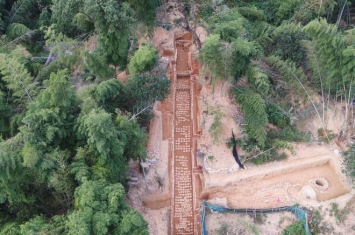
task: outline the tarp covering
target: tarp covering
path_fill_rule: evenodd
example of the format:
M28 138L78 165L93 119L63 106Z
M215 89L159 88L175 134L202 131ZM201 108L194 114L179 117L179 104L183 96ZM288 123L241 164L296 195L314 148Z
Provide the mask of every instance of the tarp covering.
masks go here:
M203 200L201 213L202 227L202 234L204 235L208 235L206 223L206 208L208 208L211 212L220 213L272 213L277 212L288 211L294 213L297 217L297 221L303 220L305 221L304 225L305 231L307 235L310 235L308 224L307 213L303 210L297 207L290 206L273 208L267 209L237 209L225 208L221 206L211 204Z
M244 167L239 158L238 155L236 148L236 141L235 136L233 132L233 131L232 129L232 133L233 149L233 153L232 151L235 160L238 164L240 168L244 169Z

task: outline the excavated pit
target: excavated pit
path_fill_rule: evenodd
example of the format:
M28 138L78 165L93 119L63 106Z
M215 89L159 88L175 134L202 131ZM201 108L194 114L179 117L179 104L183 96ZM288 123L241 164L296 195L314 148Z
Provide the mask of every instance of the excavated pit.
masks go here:
M340 174L335 168L331 159L326 157L306 159L300 161L296 161L286 162L281 165L277 164L269 166L263 166L263 173L258 173L257 169L252 169L245 171L240 171L221 180L221 174L213 180L209 180L205 186L201 196L202 199L206 200L232 208L254 208L256 209L276 207L289 205L290 206L298 202L306 200L314 200L314 203L321 202L339 197L347 194L349 190L344 181L340 176ZM312 193L316 195L312 199ZM308 194L307 190L313 191Z

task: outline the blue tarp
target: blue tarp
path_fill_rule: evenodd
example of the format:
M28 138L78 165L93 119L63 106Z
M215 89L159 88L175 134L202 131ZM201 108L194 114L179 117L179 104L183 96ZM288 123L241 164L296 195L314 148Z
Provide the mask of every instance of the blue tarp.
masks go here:
M305 222L304 227L307 235L309 235L308 221L307 217L307 213L303 210L297 207L288 206L284 207L280 207L267 209L237 209L225 208L221 206L211 204L205 201L204 200L202 207L201 213L202 227L202 234L204 235L208 235L206 223L206 208L213 212L220 213L272 213L276 212L289 211L293 213L297 216L297 221L304 220Z

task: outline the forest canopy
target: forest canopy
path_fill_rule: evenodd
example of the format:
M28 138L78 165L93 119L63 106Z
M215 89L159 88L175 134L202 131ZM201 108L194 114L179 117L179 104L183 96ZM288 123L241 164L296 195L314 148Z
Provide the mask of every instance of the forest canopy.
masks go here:
M1 171L0 192L0 234L148 234L148 225L139 212L129 206L126 200L128 160L145 159L147 138L146 129L151 113L151 108L154 101L164 99L169 92L170 83L165 75L165 71L157 69L157 56L156 49L148 44L138 50L137 39L153 29L156 9L160 3L152 1L143 5L138 1L86 1L76 0L70 1L56 0L34 1L30 0L6 1L0 0L0 167ZM124 70L130 60L134 69L125 84L120 82L115 78L118 71ZM151 58L144 60L130 58L136 51L143 54L138 58L153 53ZM91 50L87 49L88 38L95 38L97 44ZM138 27L142 32L137 34Z

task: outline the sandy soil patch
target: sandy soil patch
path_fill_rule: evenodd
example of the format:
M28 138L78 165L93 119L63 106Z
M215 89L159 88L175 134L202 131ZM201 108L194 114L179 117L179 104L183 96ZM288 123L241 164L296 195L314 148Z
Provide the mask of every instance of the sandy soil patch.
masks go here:
M296 217L293 213L289 212L281 212L277 213L261 214L225 213L226 214L218 213L211 213L207 214L206 219L208 233L212 235L224 234L239 235L239 234L248 235L262 234L265 235L277 235L281 234L284 229L289 225L296 222Z

